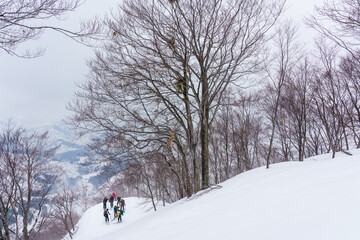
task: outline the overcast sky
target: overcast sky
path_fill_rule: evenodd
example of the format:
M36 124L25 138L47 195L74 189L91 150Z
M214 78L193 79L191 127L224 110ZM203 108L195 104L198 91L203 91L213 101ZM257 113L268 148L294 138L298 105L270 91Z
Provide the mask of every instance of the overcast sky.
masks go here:
M45 56L33 59L22 59L17 57L6 55L4 52L0 52L0 122L4 122L11 117L19 124L28 128L34 128L49 124L60 123L65 116L71 114L64 108L73 97L76 87L75 83L84 80L88 70L85 62L92 56L93 50L71 40L55 32L46 32L40 39L22 44L21 49L41 47L46 48ZM69 26L78 26L81 17L83 19L103 14L114 8L119 0L87 0L84 4L78 8L76 12L70 14L65 24ZM293 18L298 21L308 12L312 11L314 4L320 5L324 0L288 0L288 9L286 15ZM300 27L300 36L311 42L310 37L304 27Z

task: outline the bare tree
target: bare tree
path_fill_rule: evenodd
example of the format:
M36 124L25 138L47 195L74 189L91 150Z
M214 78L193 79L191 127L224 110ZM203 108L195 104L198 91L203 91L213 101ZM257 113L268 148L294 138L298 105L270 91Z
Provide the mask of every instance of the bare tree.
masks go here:
M50 190L53 188L57 175L57 171L49 162L55 152L56 148L52 147L46 132L41 134L37 133L29 133L20 127L16 127L11 121L3 132L1 140L1 156L2 170L7 170L6 174L2 173L0 177L2 184L7 182L8 186L2 190L1 199L1 204L2 214L1 219L4 225L6 237L11 232L14 237L27 240L35 237L37 232L42 229L45 217L41 215L44 207L48 199ZM10 231L8 221L12 214L15 228ZM19 229L23 230L20 233Z
M18 143L20 138L24 131L23 129L14 127L13 123L9 121L3 130L1 134L0 141L0 182L1 186L0 191L0 210L1 224L4 231L3 239L8 240L18 235L18 231L15 231L19 228L14 229L12 226L15 220L14 215L14 204L17 198L17 186L15 181L15 177L20 174L17 164L20 160L18 155L19 149Z
M223 100L219 112L212 125L210 138L211 176L216 184L221 182L238 174L245 171L261 165L261 158L259 152L260 146L264 143L260 140L261 138L262 130L261 126L263 125L256 103L259 99L254 95L248 94L250 95L242 95L236 99L229 96Z
M91 23L83 23L80 31L76 32L54 26L44 25L44 20L48 20L52 18L56 18L60 19L65 13L75 10L80 4L80 0L21 0L17 1L9 0L4 0L0 2L0 49L9 54L25 57L31 57L38 56L43 51L31 52L33 53L20 54L16 52L16 47L26 41L39 38L43 31L49 29L54 30L63 34L77 41L78 41L85 37L89 37L95 30L98 27L96 22Z
M270 66L268 71L268 75L270 80L270 84L268 85L266 93L267 97L265 99L264 106L268 108L266 111L269 117L271 126L271 131L268 149L266 159L266 167L269 168L275 134L276 126L279 119L279 113L280 103L281 97L285 83L288 81L294 66L300 56L301 47L296 41L296 28L290 21L281 26L277 29L277 37L275 38L275 42L277 46L277 50L274 52L275 58L273 62Z
M343 144L344 140L348 150L348 138L346 130L346 111L344 107L343 102L345 96L345 92L339 79L338 70L337 55L336 46L330 47L323 42L319 42L318 44L322 66L317 69L317 75L312 87L315 94L313 100L315 108L314 109L318 118L323 126L323 130L326 135L328 145L334 157L336 152L344 150Z
M23 137L21 143L21 156L22 160L19 166L21 170L24 174L22 174L16 178L16 183L19 193L19 199L16 201L19 207L19 211L22 215L22 233L25 240L30 239L30 234L41 228L41 217L42 209L48 199L50 191L54 186L57 176L58 169L57 169L49 164L49 160L54 156L56 148L52 147L49 141L47 132L41 134L35 133ZM34 206L36 210L33 210Z
M125 177L124 179L126 184L130 185L134 188L140 193L139 195L150 199L152 203L154 211L157 210L156 206L157 200L155 194L156 188L156 184L154 180L155 178L154 176L156 167L154 163L144 161L140 159L136 159L129 164L129 166L124 173Z
M52 207L51 205L52 210L50 218L56 225L55 228L57 233L59 237L63 237L67 234L72 240L75 229L76 224L80 218L79 214L75 211L76 204L78 200L78 194L73 190L63 186L60 190L52 200Z
M316 12L317 14L307 18L307 23L322 34L333 41L338 45L350 52L350 54L354 54L354 51L359 48L360 40L360 2L357 0L328 0L320 7L316 7Z
M305 150L307 155L310 156L318 155L326 153L327 153L331 150L329 150L327 138L325 133L324 128L320 121L314 108L312 106L309 110L308 121L308 129L307 133L306 146L307 146ZM313 100L311 103L314 104Z
M230 98L224 98L223 102L223 106L219 108L219 113L213 124L214 125L211 130L211 134L210 138L213 142L212 143L212 150L214 150L213 155L215 160L214 164L216 168L219 166L218 173L219 171L220 182L227 180L231 177L232 169L232 163L234 159L232 155L233 149L231 145L231 135L232 133L231 128L233 113L232 107L229 103ZM219 183L219 181L216 182Z
M312 99L313 92L310 91L310 85L314 78L314 70L312 65L308 59L304 59L304 61L298 63L296 68L292 75L290 76L289 81L285 86L283 95L281 101L281 107L284 111L281 117L281 122L288 122L289 126L289 130L291 134L291 138L290 140L292 144L296 149L298 153L298 160L303 161L305 157L306 149L306 145L308 130L308 121L310 117L310 106Z
M343 105L346 110L347 123L347 127L351 130L354 144L360 149L360 137L359 133L360 113L360 107L358 103L360 95L360 75L359 66L360 62L358 61L359 57L359 52L356 52L355 55L350 55L342 59L340 63L339 70L340 77L341 83L341 87L343 87L346 92L346 97L341 99Z
M137 0L124 2L117 15L105 22L112 36L104 48L104 53L98 53L95 60L91 62L92 80L82 86L84 92L78 94L78 101L69 108L76 114L73 119L79 127L91 131L90 127L100 131L112 131L127 137L134 144L140 143L143 139L154 141L154 132L160 142L170 138L173 131L179 137L183 152L190 160L194 192L200 190L200 165L201 167L201 188L209 187L209 128L213 118L216 114L224 92L230 84L244 85L244 76L258 70L262 47L268 38L266 34L276 21L282 11L283 2L255 1L207 1L203 0L189 1L151 1ZM199 162L198 152L200 152L201 166ZM146 143L139 144L144 147Z

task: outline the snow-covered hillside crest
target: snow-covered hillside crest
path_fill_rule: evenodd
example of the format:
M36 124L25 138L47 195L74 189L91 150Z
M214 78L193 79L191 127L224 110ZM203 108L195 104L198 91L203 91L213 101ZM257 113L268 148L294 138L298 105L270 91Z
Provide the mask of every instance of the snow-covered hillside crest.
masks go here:
M302 162L288 162L271 165L269 170L262 167L241 174L223 183L218 187L210 191L201 192L188 199L183 199L160 209L156 212L148 211L137 198L128 198L126 211L122 224L105 225L101 204L92 207L83 215L78 225L79 229L75 235L74 240L82 240L109 239L115 237L119 239L134 240L144 239L165 240L203 239L212 240L226 239L277 240L326 240L360 240L360 192L358 188L360 184L360 150L354 150L352 157L339 152L333 160L330 154L312 157Z

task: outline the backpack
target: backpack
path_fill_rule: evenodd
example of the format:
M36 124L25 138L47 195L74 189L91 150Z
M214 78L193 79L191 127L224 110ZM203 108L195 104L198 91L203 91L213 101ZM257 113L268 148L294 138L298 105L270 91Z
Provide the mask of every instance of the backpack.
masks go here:
M104 217L107 217L108 215L106 211L104 211Z

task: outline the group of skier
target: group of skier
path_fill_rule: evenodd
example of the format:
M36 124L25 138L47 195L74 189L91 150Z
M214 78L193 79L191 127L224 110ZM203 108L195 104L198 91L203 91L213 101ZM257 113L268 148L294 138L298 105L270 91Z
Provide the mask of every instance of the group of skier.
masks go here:
M117 217L118 223L121 223L122 221L122 217L125 211L125 200L119 196L116 198L116 194L114 193L113 192L108 200L105 196L103 200L104 215L106 224L109 224L110 213L108 208L107 207L107 201L109 201L110 205L110 209L112 209L114 214L114 216L113 220L115 220ZM116 200L116 203L114 207L114 202Z

